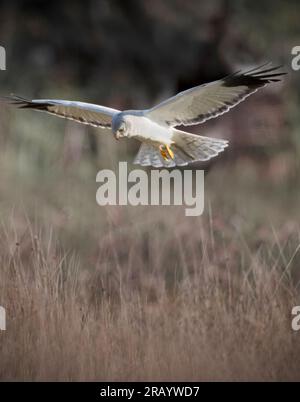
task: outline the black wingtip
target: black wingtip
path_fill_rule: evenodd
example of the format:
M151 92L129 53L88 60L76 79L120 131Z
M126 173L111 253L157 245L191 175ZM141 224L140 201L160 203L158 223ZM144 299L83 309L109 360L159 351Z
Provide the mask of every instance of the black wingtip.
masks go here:
M243 85L247 86L251 88L258 88L263 86L269 83L281 81L281 77L287 74L287 73L283 71L279 71L283 66L280 65L267 68L263 68L271 64L270 63L266 63L260 66L244 72L239 71L229 76L224 79L224 86L236 86Z
M23 105L29 104L31 101L20 96L19 96L12 94L8 96L1 96L0 98L0 102L1 102L14 105L21 107Z
M17 95L12 94L9 96L1 96L0 98L0 102L4 102L4 103L12 105L18 108L25 109L26 109L47 110L48 104L46 103L37 103Z

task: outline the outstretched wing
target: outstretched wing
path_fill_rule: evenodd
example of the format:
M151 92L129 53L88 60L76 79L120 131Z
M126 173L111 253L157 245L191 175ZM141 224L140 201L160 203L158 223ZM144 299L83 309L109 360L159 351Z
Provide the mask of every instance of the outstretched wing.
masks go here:
M76 121L80 123L102 128L111 128L111 122L114 114L120 112L117 110L93 104L73 101L41 99L42 100L29 100L16 96L11 96L9 97L2 97L1 99L20 108L27 109L31 109L45 112L64 118Z
M242 101L251 94L255 92L269 83L280 81L279 77L286 74L278 71L278 67L265 68L266 65L244 72L238 72L228 76L223 79L195 87L180 93L169 99L144 112L146 116L155 121L173 127L179 125L191 125L198 124L227 112L227 111Z

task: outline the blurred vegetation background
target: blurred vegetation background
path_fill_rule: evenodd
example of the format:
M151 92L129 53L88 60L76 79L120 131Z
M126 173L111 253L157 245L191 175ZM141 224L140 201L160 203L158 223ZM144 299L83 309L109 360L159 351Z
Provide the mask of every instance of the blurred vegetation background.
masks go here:
M227 114L198 127L192 127L193 132L230 139L231 146L222 156L200 166L207 170L205 219L210 208L214 218L235 229L235 221L243 222L241 232L250 232L255 243L260 226L263 232L276 223L281 231L284 225L294 235L298 217L299 181L300 74L291 69L291 48L299 43L299 5L297 1L263 0L256 4L248 0L239 1L215 0L208 2L173 0L142 1L138 0L99 0L48 2L30 1L0 1L0 44L7 49L7 70L0 73L1 94L14 93L33 98L56 98L88 101L122 109L147 107L179 91L223 76L231 72L267 61L283 65L288 74L282 82L262 90ZM0 213L3 220L13 212L21 216L15 221L24 222L24 216L57 229L66 248L76 249L80 254L93 260L104 230L112 224L118 228L132 225L132 215L137 225L149 216L154 225L159 207L139 208L99 208L95 201L97 171L102 168L116 168L119 160L131 162L139 146L136 142L122 141L116 142L110 133L34 112L18 111L0 105ZM169 208L170 217L179 209Z
M294 355L298 341L290 334L290 308L298 301L299 262L300 90L300 72L291 70L292 48L300 44L299 1L164 0L98 0L47 2L35 0L12 1L0 0L0 45L7 49L6 71L0 71L0 94L5 95L12 93L31 98L69 99L96 103L120 109L146 108L182 90L267 61L282 65L287 74L282 82L263 89L225 115L191 129L194 133L230 139L230 148L210 163L195 166L206 170L204 215L197 218L185 218L184 207L99 207L96 203L96 173L103 168L117 169L119 160L128 161L130 167L139 144L133 141L116 141L110 133L40 113L18 110L0 104L0 255L1 265L0 302L14 318L15 339L2 337L0 378L86 378L96 378L101 369L102 339L107 336L103 358L107 365L101 379L136 378L134 373L140 371L141 378L177 379L200 378L195 368L213 366L204 378L262 378L262 373L269 378L299 378L299 359ZM76 275L65 273L65 265L84 273L84 286L74 284ZM114 302L121 305L119 325L115 320ZM67 364L80 349L77 365ZM64 375L60 375L62 352L65 358ZM79 321L87 319L85 334ZM170 334L177 334L169 350ZM38 360L45 354L49 366ZM204 349L208 351L206 360L201 361ZM178 309L182 302L183 307L179 321ZM72 294L64 293L64 282ZM220 361L224 371L219 375ZM24 366L17 368L21 358ZM145 347L149 349L149 364Z

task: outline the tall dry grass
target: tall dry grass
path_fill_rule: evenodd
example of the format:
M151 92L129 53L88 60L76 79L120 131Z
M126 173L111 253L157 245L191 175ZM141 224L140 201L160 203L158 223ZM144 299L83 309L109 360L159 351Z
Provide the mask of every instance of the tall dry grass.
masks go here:
M300 365L299 354L300 350L299 335L291 330L291 307L300 303L296 287L297 282L291 271L295 268L296 247L285 250L274 233L253 252L243 237L238 238L235 231L227 227L220 229L220 224L213 219L200 219L187 220L180 209L162 210L148 222L121 230L116 224L103 234L91 270L75 254L64 251L49 228L39 229L29 222L23 228L2 225L1 233L0 272L0 303L7 308L7 330L0 333L0 379L6 380L299 380ZM158 219L153 231L153 220Z
M205 207L203 217L188 218L181 207L99 207L96 203L96 173L101 168L116 168L119 160L133 160L126 142L116 145L108 135L99 136L99 156L93 160L86 147L87 133L74 131L74 126L67 126L63 136L64 124L60 119L48 119L38 114L12 114L1 108L0 131L0 304L7 309L7 331L0 331L0 380L300 380L300 334L291 330L291 307L300 304L298 287L300 255L298 160L288 176L273 182L266 173L266 167L245 159L226 163L220 157L205 179ZM68 158L69 140L73 149L76 159Z

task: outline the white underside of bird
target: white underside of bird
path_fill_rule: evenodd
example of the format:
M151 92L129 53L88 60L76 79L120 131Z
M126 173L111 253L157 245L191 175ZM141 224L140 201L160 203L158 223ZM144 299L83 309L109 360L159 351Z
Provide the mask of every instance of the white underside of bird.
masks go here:
M192 162L209 160L224 150L228 145L228 141L223 139L206 137L178 130L175 126L186 126L198 124L227 112L257 90L272 82L276 82L283 73L278 71L278 67L269 67L265 65L245 72L238 72L216 81L189 89L147 110L134 110L122 111L94 104L73 101L44 99L28 100L17 96L3 97L2 99L23 108L32 109L48 113L96 127L110 129L117 140L124 137L138 139L142 144L134 162L143 166L164 167L184 166Z

